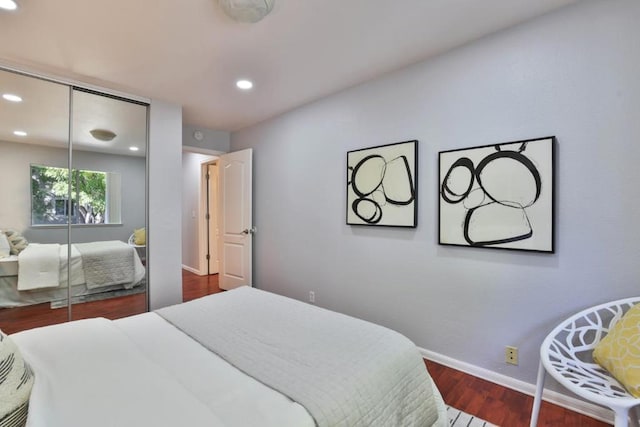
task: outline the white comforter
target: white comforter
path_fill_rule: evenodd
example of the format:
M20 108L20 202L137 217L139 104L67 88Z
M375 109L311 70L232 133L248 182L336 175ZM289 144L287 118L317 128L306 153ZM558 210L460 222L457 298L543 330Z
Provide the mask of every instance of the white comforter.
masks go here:
M102 242L79 243L71 245L71 285L86 284L88 289L92 289L110 286L117 284L124 284L124 288L130 289L144 277L145 270L134 248L121 241L106 241ZM66 287L69 272L67 260L68 256L68 245L31 243L18 256L19 269L17 290L21 291L59 287Z
M166 427L232 426L297 427L314 427L313 419L303 407L239 371L194 341L154 313L148 313L112 322L105 319L82 320L13 334L13 338L34 370L36 378L30 402L27 427L139 427L143 426Z
M19 254L18 259L19 265L18 290L28 290L59 286L60 278L60 244L31 244Z
M153 312L116 321L101 319L82 320L13 334L13 338L34 370L36 379L31 397L27 427L64 427L213 426L314 427L319 418L321 424L327 420L318 413L318 406L326 409L326 398L311 404L307 409L272 388L273 384L266 385L239 370ZM370 425L383 426L412 425L445 427L447 421L444 403L418 356L416 365L412 356L404 368L393 355L390 362L384 360L391 356L384 347L380 355L375 344L365 358L361 355L344 366L331 360L311 358L284 345L277 353L299 364L307 362L308 374L295 380L306 382L309 388L330 388L341 408L356 411L355 415L345 414L344 425L368 419L372 405L379 405L394 415L372 420ZM278 335L283 338L290 331L289 339L309 343L300 336L310 324L293 315L294 322L301 321L301 328L284 327ZM225 315L213 312L214 320L206 317L199 319L204 328L212 327ZM283 306L269 304L274 317L292 321L288 311L276 311ZM241 289L202 299L197 303L225 300L220 296L244 294ZM181 304L178 311L198 316L202 313L189 304ZM326 336L310 349L325 354L318 345L333 345L330 337ZM297 302L300 306L332 316L356 320ZM246 331L253 340L262 340L260 327ZM308 336L322 333L322 326L318 323L306 332ZM393 404L377 390L378 386L390 392ZM314 372L330 376L328 381L321 380ZM355 372L352 365L360 365L355 378L349 378ZM264 344L274 345L265 335ZM369 386L372 390L362 390L361 385ZM197 328L188 335L200 334ZM254 316L246 324L259 320ZM272 363L272 355L264 357ZM314 412L315 420L306 409ZM297 368L292 376L300 375ZM354 341L363 342L354 335ZM275 324L265 324L266 329ZM364 397L352 393L364 393Z

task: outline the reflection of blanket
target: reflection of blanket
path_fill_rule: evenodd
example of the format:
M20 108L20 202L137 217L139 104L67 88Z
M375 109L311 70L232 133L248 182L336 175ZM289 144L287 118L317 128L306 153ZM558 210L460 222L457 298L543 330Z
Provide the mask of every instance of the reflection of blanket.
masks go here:
M19 268L18 285L18 290L27 290L59 286L59 244L30 244L18 255Z
M84 269L87 289L92 289L100 287L128 283L134 281L134 249L125 243L120 241L99 241L101 242L79 243L74 245L82 255L82 260Z

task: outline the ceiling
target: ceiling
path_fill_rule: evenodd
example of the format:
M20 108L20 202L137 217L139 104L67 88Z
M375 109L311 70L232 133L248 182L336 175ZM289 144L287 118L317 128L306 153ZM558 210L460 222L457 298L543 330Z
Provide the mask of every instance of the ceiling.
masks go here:
M257 24L237 23L225 16L215 0L121 0L99 1L77 0L15 0L20 7L15 11L0 11L0 62L126 92L143 97L160 99L183 105L183 123L217 130L234 131L270 118L304 104L411 64L577 1L567 0L276 0L273 12ZM254 82L254 88L244 93L235 88L235 80L246 77Z

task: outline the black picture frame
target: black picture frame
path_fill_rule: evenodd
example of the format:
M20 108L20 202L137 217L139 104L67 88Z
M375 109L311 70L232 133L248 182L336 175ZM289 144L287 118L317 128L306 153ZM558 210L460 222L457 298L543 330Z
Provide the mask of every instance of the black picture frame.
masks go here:
M439 197L438 230L438 244L443 245L463 246L528 251L546 253L555 253L555 156L556 136L508 142L438 152L438 193Z
M351 225L400 227L417 228L417 189L418 167L418 140L413 140L360 149L347 152L346 224Z

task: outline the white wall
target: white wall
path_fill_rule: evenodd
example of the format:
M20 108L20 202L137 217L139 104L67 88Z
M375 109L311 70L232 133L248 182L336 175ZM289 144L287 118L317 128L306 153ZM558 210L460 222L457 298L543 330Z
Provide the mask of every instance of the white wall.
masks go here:
M199 248L200 240L207 237L199 231L199 225L200 215L205 213L200 212L201 176L201 164L207 161L215 159L216 157L197 153L183 152L182 157L182 264L192 270L199 271L203 274L206 274L206 266L201 266L199 258Z
M149 293L150 309L155 309L182 301L181 255L181 201L182 179L181 171L182 165L182 111L180 106L152 99L150 110L149 136L150 140L148 156L149 174L149 225L147 257L149 261L148 273L150 286Z
M485 369L531 383L535 382L539 344L554 324L579 309L605 301L638 294L640 273L640 226L640 200L637 185L640 180L640 48L640 2L632 0L586 1L432 59L303 107L252 128L232 134L232 150L254 147L254 219L259 232L255 238L255 286L304 300L313 289L317 304L386 325L409 336L418 346ZM558 136L556 164L556 255L442 246L437 245L438 186L437 161L438 151L547 136ZM419 139L418 229L365 228L345 225L346 151L412 139ZM520 347L520 366L504 364L504 345Z

